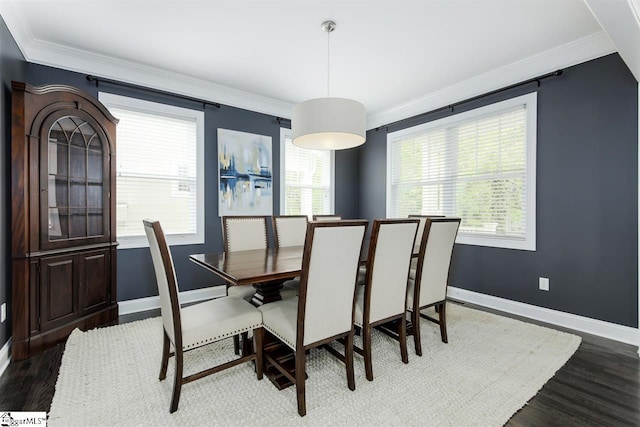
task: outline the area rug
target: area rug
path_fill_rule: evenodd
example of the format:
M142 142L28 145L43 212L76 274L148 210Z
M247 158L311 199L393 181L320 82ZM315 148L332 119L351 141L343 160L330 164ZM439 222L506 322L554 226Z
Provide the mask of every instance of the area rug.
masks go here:
M83 332L75 330L67 341L49 417L49 426L145 426L318 425L350 425L501 426L534 395L575 352L581 341L579 337L547 328L449 303L447 308L449 344L441 343L438 326L423 320L422 329L423 357L416 356L410 340L408 365L401 363L397 342L375 330L373 337L373 360L374 382L366 381L363 359L355 355L356 391L347 389L345 367L324 349L311 350L307 364L307 416L298 417L294 386L279 392L267 378L258 382L251 364L244 364L183 386L178 412L169 413L174 364L170 362L166 381L158 381L162 334L160 318L156 318ZM186 374L234 358L231 339L190 352L185 358Z

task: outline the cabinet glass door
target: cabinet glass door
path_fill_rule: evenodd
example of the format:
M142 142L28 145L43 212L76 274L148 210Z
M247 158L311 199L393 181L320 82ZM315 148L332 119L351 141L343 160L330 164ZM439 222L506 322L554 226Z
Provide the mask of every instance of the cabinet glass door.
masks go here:
M73 239L99 237L105 235L104 207L105 191L104 166L106 142L91 124L82 118L73 116L66 116L58 119L50 127L48 137L48 238L49 242Z

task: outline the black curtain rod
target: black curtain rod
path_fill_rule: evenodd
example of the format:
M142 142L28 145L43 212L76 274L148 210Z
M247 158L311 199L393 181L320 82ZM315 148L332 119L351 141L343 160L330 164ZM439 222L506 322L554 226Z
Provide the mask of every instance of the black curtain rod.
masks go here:
M134 89L146 91L179 98L200 103L203 104L203 109L207 105L211 105L217 108L222 106L218 103L212 102L205 100L184 95L174 93L157 89L151 88L128 83L95 76L91 75L87 75L86 78L89 82L95 82L97 88L100 82L105 83L126 87Z
M291 122L291 119L284 118L280 117L275 117L275 119L280 126L283 122Z
M373 130L377 131L383 128L388 129L388 128L402 123L419 119L438 112L450 109L453 113L454 108L466 103L474 101L486 97L535 82L539 87L542 80L552 77L562 76L563 70L560 69L528 80L513 84L509 86L494 90L490 92L479 95L439 108L414 116L396 121L386 125L377 127Z

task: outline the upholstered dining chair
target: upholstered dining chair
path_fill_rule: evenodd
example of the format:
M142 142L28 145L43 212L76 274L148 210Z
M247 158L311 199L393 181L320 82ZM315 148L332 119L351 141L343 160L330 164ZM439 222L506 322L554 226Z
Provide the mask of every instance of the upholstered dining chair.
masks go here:
M256 364L257 379L263 379L262 341L263 333L261 312L244 300L233 297L223 297L181 308L178 297L178 286L171 254L159 221L143 220L144 226L148 240L158 287L163 328L163 345L161 366L159 378L162 382L166 377L169 358L175 355L175 374L170 409L171 414L178 408L182 385L214 373L254 360ZM183 375L184 354L189 351L247 331L253 331L255 351L242 357L185 377Z
M224 216L221 218L223 235L223 244L225 253L248 250L267 249L268 245L267 234L267 216ZM250 302L255 292L254 286L227 286L227 295L241 298ZM240 341L237 335L234 338L234 348L235 354L239 354L240 350ZM248 335L245 333L241 335L245 341Z
M307 215L287 215L285 216L273 216L272 219L274 238L277 248L284 247L299 246L303 246L305 242L308 220ZM281 293L282 298L288 298L298 296L300 279L295 277L295 279L284 281Z
M225 253L248 250L267 249L268 245L267 240L267 216L222 216L223 242ZM227 295L234 296L250 301L255 292L253 286L232 286L227 288Z
M305 215L287 215L283 216L272 216L272 222L275 242L277 247L303 246L305 241L308 221L308 217Z
M339 215L312 215L313 221L335 221L340 220L343 218Z
M305 375L306 351L341 338L345 338L345 354L338 357L346 364L347 382L349 390L355 390L355 382L353 365L354 307L354 297L356 278L367 221L359 220L349 220L332 222L313 222L309 224L303 257L299 298L283 300L260 306L266 330L294 351L295 369L291 373L280 357L265 355L265 362L273 366L296 385L298 413L302 416L306 415Z
M363 350L356 348L356 351L364 355L366 377L369 381L373 381L371 339L372 327L394 321L398 326L398 337L400 345L401 359L404 364L408 363L406 325L406 303L409 269L413 246L419 221L415 219L386 219L374 221L368 252L365 285L357 287L356 293L354 323L362 329L363 343Z
M414 337L415 351L418 356L422 355L420 335L420 318L422 317L440 325L441 338L444 343L448 342L446 326L446 298L450 266L454 245L461 219L452 217L432 217L426 219L420 250L418 257L415 278L409 278L407 289L407 308L411 313L411 319L412 327L410 332ZM419 311L430 306L434 306L439 315L439 319L434 319Z
M433 218L444 217L444 215L408 215L408 218L413 219L419 219L419 224L413 251L414 255L419 252L423 234L427 218ZM414 261L412 268L415 274L415 263Z

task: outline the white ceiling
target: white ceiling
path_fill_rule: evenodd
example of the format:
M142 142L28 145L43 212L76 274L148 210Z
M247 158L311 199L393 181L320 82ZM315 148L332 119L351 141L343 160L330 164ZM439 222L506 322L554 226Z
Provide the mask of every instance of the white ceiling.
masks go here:
M330 40L330 95L357 99L367 107L369 128L551 71L609 53L617 50L584 0L308 1L249 1L83 0L0 0L0 12L28 61L159 88L289 118L291 107L297 102L327 95L327 36L319 26L324 20L333 19L338 25Z

